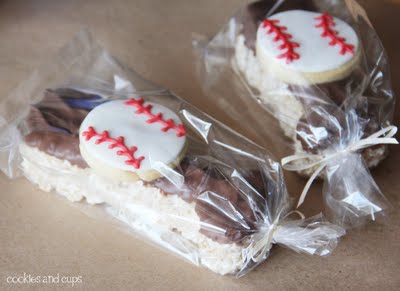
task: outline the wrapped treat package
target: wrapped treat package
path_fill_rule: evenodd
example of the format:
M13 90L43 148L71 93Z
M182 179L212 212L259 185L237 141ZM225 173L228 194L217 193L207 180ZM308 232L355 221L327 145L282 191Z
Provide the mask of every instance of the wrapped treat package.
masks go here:
M1 100L0 166L3 172L11 178L22 175L45 191L52 191L82 205L88 204L106 209L105 214L120 220L121 224L153 242L199 266L204 266L217 273L242 276L267 258L273 244L280 244L299 252L324 256L331 253L345 230L326 221L321 215L307 219L303 217L291 220L290 200L286 190L280 166L264 149L252 143L163 88L157 87L121 65L95 43L87 32L81 32L72 42L62 49L56 58L35 72L9 95Z
M275 148L288 148L285 152L273 153L282 158L282 167L310 178L301 194L298 205L302 203L312 182L319 177L325 179L323 194L327 213L335 223L348 227L359 226L370 218L374 220L377 214L381 214L388 204L367 169L377 166L388 154L388 144L398 143L393 137L397 130L391 123L395 100L391 87L386 53L364 11L355 1L301 0L284 1L266 0L249 4L240 9L211 41L199 37L193 42L198 58L199 75L210 102L220 107L235 120L239 120L243 130L258 138L257 142L262 145L278 144Z

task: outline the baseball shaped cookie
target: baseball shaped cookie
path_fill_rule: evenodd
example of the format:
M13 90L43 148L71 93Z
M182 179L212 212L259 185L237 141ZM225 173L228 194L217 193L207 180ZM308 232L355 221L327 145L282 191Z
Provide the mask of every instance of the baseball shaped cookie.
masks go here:
M292 84L305 85L329 82L339 80L348 76L360 59L360 45L358 37L353 28L345 22L326 13L318 13L301 10L290 10L273 15L262 22L259 27L257 33L256 51L258 59L263 69L285 82Z
M172 111L164 106L139 99L109 101L96 107L89 113L81 124L79 136L81 154L89 166L100 175L120 181L134 181L140 179L147 182L168 174L169 168L176 166L184 156L186 141L186 130L178 116Z

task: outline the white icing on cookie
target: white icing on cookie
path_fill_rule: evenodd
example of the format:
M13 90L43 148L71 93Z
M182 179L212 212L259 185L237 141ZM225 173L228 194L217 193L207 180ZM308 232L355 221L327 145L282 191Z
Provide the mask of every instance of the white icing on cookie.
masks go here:
M333 24L330 28L338 32L336 37L345 38L345 43L354 47L352 52L348 51L343 53L339 44L333 45L330 38L322 35L324 31L323 27L315 27L322 22L316 18L324 14L300 10L291 10L289 11L281 12L271 16L266 20L277 20L276 25L282 27L287 27L280 32L291 35L288 40L293 43L298 44L298 46L294 45L293 50L298 55L298 59L289 60L281 55L288 49L281 46L285 43L281 39L277 39L277 34L274 32L270 32L270 27L262 23L259 27L257 33L257 54L265 55L272 60L289 69L302 73L316 73L329 71L338 69L356 57L359 44L358 36L351 26L337 18L333 17Z
M91 156L104 164L117 169L133 172L142 171L146 171L154 169L154 165L158 165L162 164L167 165L173 162L177 159L184 149L186 140L185 130L180 119L174 112L163 106L149 102L145 102L138 107L135 99L130 100L134 102L128 105L127 100L118 100L105 103L94 108L86 117L82 123L80 129L80 146ZM137 111L150 105L152 106L149 112L155 116L160 113L162 114L160 122L150 116L144 112ZM96 144L96 141L104 137L104 130L107 138ZM175 127L166 130L166 122ZM124 146L131 151L123 155L124 150ZM118 144L113 148L109 147L113 144ZM119 136L124 138L123 139L118 140ZM122 151L119 155L117 151ZM127 163L130 159L132 163Z

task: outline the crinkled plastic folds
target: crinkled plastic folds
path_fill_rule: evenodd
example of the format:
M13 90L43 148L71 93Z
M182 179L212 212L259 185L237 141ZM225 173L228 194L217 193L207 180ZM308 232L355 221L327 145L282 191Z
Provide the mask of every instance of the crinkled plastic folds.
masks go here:
M317 176L324 179L323 195L327 215L330 221L347 228L357 227L372 219L385 214L390 205L379 189L369 171L388 155L388 145L380 139L372 141L371 135L381 131L393 135L397 130L391 125L395 100L391 86L388 60L384 49L364 10L354 0L328 1L299 0L285 1L266 0L252 3L242 7L211 40L201 36L196 36L193 43L197 59L199 78L208 97L208 101L226 112L234 120L241 120L240 125L243 131L256 138L258 143L266 146L274 144L273 154L281 158L291 155L296 155L296 159L284 167L298 172L313 179ZM256 47L258 27L264 19L274 19L274 14L291 10L305 10L320 13L327 13L348 23L355 31L359 39L359 60L350 73L338 80L321 83L309 83L301 74L292 76L293 81L284 81L272 72L266 72L259 60ZM358 147L367 137L371 145L364 147ZM395 139L390 137L390 143L396 143ZM381 138L385 138L389 135L382 134ZM289 161L285 158L283 164ZM295 79L297 84L292 83Z
M289 219L291 206L280 166L267 151L251 142L170 92L143 79L138 74L119 63L95 42L87 31L82 31L53 58L49 62L38 69L1 101L0 167L10 179L23 175L42 190L55 192L71 201L104 209L104 215L116 218L128 229L199 266L204 266L217 273L242 276L267 258L273 244L280 244L298 252L321 255L330 254L337 244L338 238L344 234L343 229L328 222L320 215L307 219ZM179 166L163 167L162 177L152 181L119 182L99 176L86 163L80 154L79 143L79 127L88 112L100 104L114 99L127 99L133 97L142 97L146 100L161 104L175 112L182 121L187 130L188 149Z

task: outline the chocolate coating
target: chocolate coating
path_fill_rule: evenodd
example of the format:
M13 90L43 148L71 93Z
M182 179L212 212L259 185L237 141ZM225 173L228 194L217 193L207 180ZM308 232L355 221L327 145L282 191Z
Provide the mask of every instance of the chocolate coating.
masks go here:
M32 107L25 124L30 132L24 138L26 143L30 146L35 147L44 152L59 159L67 160L72 164L85 169L87 165L80 154L79 145L79 126L89 111L69 107L63 100L61 96L52 91L47 90L42 101ZM82 92L81 96L86 96Z
M312 111L308 116L308 118L303 117L299 122L296 129L296 139L300 141L304 150L313 154L318 154L332 147L332 145L338 145L342 139L347 139L346 135L348 131L344 114L341 111L321 112ZM383 149L383 159L387 153L387 145L375 145L375 146L364 149L360 151L368 165L376 160L376 156L372 152L376 150ZM361 138L365 138L380 130L379 124L375 119L371 119L366 124L363 130Z
M201 226L200 232L215 241L222 243L230 243L234 242L238 243L246 237L257 231L256 218L246 195L241 190L241 185L234 178L222 173L221 169L217 166L210 163L204 159L187 157L181 164L180 169L178 169L185 178L185 185L181 187L174 186L167 178L161 178L153 182L153 185L163 190L166 195L177 194L184 200L190 203L195 202L195 210L203 223ZM261 175L256 172L250 171L244 179L260 194L265 195L264 186ZM247 189L251 188L247 184Z
M296 129L296 137L301 143L304 150L311 153L316 154L331 147L331 146L340 142L340 138L343 133L343 123L345 119L343 115L339 111L335 112L331 109L330 112L320 110L319 112L315 111L311 111L307 118L305 117L301 118Z
M86 163L83 159L80 153L79 146L79 140L74 136L68 135L61 133L54 132L50 133L46 131L37 131L31 133L25 137L25 141L29 146L38 148L41 151L45 152L50 155L63 160L67 160L73 165L75 165L81 168L86 168L88 167Z
M256 43L256 36L258 27L260 23L265 17L267 13L273 6L273 1L259 1L250 4L246 7L241 18L242 26L242 33L245 37L245 45L249 48L255 51Z

